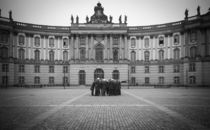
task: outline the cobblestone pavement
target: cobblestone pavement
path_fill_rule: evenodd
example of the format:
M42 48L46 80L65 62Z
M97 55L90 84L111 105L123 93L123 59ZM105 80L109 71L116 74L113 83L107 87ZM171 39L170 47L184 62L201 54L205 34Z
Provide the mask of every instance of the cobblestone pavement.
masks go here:
M137 130L141 129L158 130L156 129L165 130L175 130L179 129L183 130L198 129L210 129L210 89L204 89L192 88L186 89L182 88L158 89L122 89L122 96L110 96L100 97L91 96L89 89L58 89L0 89L0 129L10 129L55 130L60 129L97 130L101 129L104 130L117 130L122 129Z

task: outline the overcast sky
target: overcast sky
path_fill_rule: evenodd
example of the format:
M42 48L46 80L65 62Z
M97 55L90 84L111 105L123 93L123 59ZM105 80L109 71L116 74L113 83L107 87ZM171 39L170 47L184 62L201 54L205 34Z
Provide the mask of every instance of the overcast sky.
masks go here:
M128 26L139 26L155 24L159 24L178 21L184 19L184 12L186 8L189 10L189 16L196 15L196 9L199 4L201 8L201 15L207 12L210 5L210 0L100 0L101 3L104 8L104 12L107 16L112 15L113 17L113 22L118 22L119 15L127 15L128 19ZM78 15L81 23L85 23L85 18L88 14L88 16L92 16L94 12L94 8L99 0L4 0L0 0L0 5L1 11L2 16L8 17L8 11L11 10L13 11L13 20L17 21L29 23L49 25L60 26L70 26L70 18L71 14L74 16ZM123 19L124 22L124 16Z

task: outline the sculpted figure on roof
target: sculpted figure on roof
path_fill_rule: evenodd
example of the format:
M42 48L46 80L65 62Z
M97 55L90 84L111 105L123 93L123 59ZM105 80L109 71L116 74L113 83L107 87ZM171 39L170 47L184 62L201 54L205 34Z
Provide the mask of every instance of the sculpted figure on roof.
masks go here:
M91 16L91 20L90 23L107 23L108 21L108 20L107 16L103 13L104 9L101 5L100 1L97 5L97 6L94 7L94 13L95 11L94 15Z

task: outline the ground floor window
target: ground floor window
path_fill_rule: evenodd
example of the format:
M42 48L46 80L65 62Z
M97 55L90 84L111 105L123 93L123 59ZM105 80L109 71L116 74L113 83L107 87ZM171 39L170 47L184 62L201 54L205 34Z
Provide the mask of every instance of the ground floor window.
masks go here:
M174 84L179 84L180 82L180 77L174 77Z
M149 84L150 82L150 78L149 77L145 77L145 84Z
M99 68L100 69L96 69L94 73L94 79L100 78L104 78L104 71L103 70Z
M63 84L68 84L68 77L63 77Z
M190 76L189 79L189 83L192 84L196 84L196 77L194 76Z
M136 78L135 77L131 77L131 85L135 85L136 83Z
M164 77L159 77L159 84L164 84Z
M2 76L2 85L7 85L8 83L8 76Z
M119 80L119 71L118 70L114 70L112 73L112 78L116 80Z
M19 84L24 84L25 80L25 77L23 76L19 76L19 82L18 80Z
M35 78L34 76L34 84L40 84L40 77L36 76Z
M86 75L84 70L80 70L79 73L79 85L85 85L85 79Z
M54 77L49 77L49 84L54 84Z

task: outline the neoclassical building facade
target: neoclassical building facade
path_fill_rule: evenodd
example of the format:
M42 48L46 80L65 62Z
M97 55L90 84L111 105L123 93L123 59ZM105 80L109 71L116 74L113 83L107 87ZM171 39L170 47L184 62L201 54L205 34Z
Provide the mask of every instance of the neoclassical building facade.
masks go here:
M98 77L110 79L110 78L117 79L121 81L125 81L124 85L136 85L140 86L163 85L181 86L185 85L192 86L210 86L210 10L204 14L200 14L200 8L198 7L196 15L188 17L188 11L186 10L184 20L164 24L145 26L127 26L127 16L123 17L119 16L119 23L112 23L112 16L105 16L104 9L99 2L94 8L94 13L90 18L86 16L86 23L79 23L79 17L71 17L71 26L49 26L25 23L14 21L12 17L12 12L9 12L9 18L0 15L0 83L1 87L10 86L64 86L90 85Z

